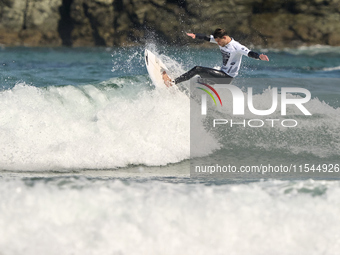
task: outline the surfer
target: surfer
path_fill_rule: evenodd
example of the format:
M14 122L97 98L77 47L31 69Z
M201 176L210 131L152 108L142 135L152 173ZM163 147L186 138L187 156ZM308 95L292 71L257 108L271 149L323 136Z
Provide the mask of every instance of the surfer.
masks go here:
M161 74L164 81L167 86L171 86L190 79L194 76L197 75L201 76L201 78L224 78L223 81L225 83L230 83L233 78L237 76L240 68L242 57L243 55L259 60L269 61L269 59L266 55L257 53L248 49L248 48L244 46L230 37L224 29L217 28L212 35L208 36L203 34L195 33L187 33L187 35L194 39L202 39L214 43L218 44L223 58L223 64L221 70L205 67L200 66L196 66L187 72L183 74L177 78L173 80L169 77L165 71Z

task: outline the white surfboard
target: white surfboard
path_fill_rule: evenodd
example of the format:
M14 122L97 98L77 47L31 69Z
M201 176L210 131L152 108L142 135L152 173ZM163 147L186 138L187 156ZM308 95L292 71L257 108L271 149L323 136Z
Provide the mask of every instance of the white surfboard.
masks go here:
M148 72L150 77L152 81L155 86L161 88L165 88L166 86L162 77L163 70L167 72L167 74L169 73L168 69L163 62L150 51L146 49L145 50L145 61Z

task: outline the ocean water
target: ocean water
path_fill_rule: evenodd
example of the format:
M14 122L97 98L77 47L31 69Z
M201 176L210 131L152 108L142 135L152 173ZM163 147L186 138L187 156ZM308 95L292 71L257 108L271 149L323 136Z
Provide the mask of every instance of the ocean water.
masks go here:
M337 254L340 249L339 221L340 205L340 173L316 178L254 178L200 179L190 178L190 100L189 81L181 85L182 92L175 89L155 89L148 76L144 62L144 49L148 48L159 56L169 68L172 76L177 76L196 65L218 67L222 61L218 48L181 48L147 45L143 47L118 48L0 48L0 254L215 254ZM261 79L277 79L281 81L277 86L282 86L286 80L299 79L299 85L311 91L312 99L307 105L314 115L292 132L286 132L280 128L256 130L252 134L236 128L224 136L205 130L202 123L202 143L207 145L199 160L227 158L236 162L241 152L248 156L249 162L267 162L274 157L285 163L298 162L327 163L340 162L340 83L340 47L314 46L295 49L257 49L270 57L270 63L244 58L239 76L232 82L241 88L245 79L253 78L256 89L255 102L270 102L271 84L263 83Z

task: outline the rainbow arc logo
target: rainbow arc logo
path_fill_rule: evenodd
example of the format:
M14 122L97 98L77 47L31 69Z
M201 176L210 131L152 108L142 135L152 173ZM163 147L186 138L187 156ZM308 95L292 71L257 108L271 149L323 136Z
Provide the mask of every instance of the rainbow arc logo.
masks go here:
M207 87L216 95L219 100L219 101L222 107L222 102L220 97L216 90L210 85L204 83L198 82L198 83ZM217 106L217 105L216 101L212 93L206 89L199 87L197 87L197 88L206 92L213 100L216 106Z

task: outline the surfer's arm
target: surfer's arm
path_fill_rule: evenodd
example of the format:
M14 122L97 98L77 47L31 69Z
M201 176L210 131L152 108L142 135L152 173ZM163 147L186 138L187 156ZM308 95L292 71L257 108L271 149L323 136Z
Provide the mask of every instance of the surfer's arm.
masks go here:
M269 60L268 56L264 55L265 54L260 54L253 51L250 51L247 56L255 59L260 60L269 61Z
M195 34L196 36L196 38L205 40L209 42L217 44L217 43L214 38L213 35L207 36L203 34Z
M266 55L262 54L260 54L256 52L250 50L246 47L243 45L239 44L238 47L238 52L241 54L257 60L264 60L269 61L268 57Z
M195 36L197 39L202 39L206 41L209 41L210 43L210 36L206 36L205 34L196 33Z
M247 54L248 57L253 58L257 60L260 60L259 55L260 57L260 54L256 52L252 51L248 51L250 52Z
M197 39L195 38L199 39L214 43L217 43L214 39L212 35L208 36L204 34L199 33L193 34L195 33L187 33L187 35L194 39Z

